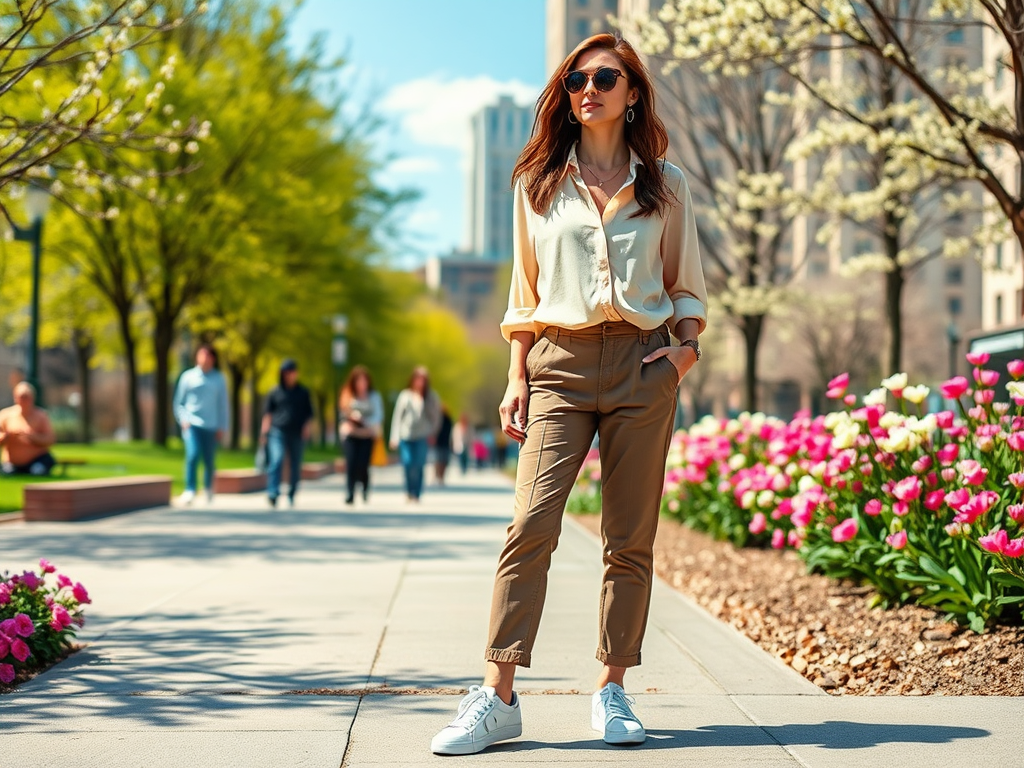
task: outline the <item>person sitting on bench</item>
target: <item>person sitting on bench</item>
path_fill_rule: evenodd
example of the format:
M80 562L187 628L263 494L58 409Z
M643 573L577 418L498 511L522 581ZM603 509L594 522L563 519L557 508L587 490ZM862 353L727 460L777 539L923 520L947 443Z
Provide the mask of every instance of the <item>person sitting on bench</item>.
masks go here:
M14 389L15 405L0 411L0 443L3 447L0 463L0 470L4 474L28 474L37 476L48 475L57 462L48 449L57 441L47 412L35 405L35 388L27 382L20 382Z

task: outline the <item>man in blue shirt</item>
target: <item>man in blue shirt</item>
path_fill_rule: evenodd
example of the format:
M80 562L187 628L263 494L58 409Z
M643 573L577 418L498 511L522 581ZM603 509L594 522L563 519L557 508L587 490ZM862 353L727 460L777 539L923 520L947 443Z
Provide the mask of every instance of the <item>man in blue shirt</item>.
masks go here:
M207 500L212 502L215 467L215 450L228 428L229 412L227 389L224 376L217 368L217 355L212 346L204 344L196 353L196 366L184 372L179 379L174 398L174 415L181 427L186 453L186 465L185 490L180 500L185 504L189 504L194 500L196 492L198 463L201 457L204 464L204 476Z

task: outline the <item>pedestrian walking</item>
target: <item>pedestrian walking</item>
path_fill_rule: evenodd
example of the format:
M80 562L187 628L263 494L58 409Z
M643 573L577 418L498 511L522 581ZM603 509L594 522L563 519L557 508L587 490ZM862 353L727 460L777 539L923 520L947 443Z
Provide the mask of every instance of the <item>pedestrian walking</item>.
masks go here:
M458 458L461 473L464 477L468 472L472 455L472 447L475 441L475 432L468 414L464 412L460 416L458 423L454 426L452 436L452 444L453 450Z
M57 462L49 449L56 441L56 436L47 412L36 405L36 391L34 386L25 381L18 381L13 390L15 404L0 411L0 443L3 447L0 459L0 472L6 475L25 474L36 476L48 476Z
M302 463L305 444L309 439L312 418L314 414L310 394L307 388L300 383L298 366L295 360L289 358L282 362L279 369L279 383L266 397L261 429L261 439L266 443L268 454L268 500L271 507L277 507L280 490L285 457L288 457L289 477L288 505L294 508L296 492L301 479Z
M428 456L429 442L439 429L441 420L441 406L438 396L430 387L428 371L423 367L417 367L412 373L408 387L399 394L392 417L390 443L392 449L398 449L403 467L407 497L411 503L419 500L423 491L424 471Z
M198 464L201 459L204 466L204 478L207 500L212 502L214 485L216 449L229 425L228 395L225 378L218 368L218 356L212 345L204 344L196 351L196 366L183 372L177 384L173 403L175 417L181 429L185 450L185 490L180 498L183 504L191 504L195 497L197 489Z
M445 486L446 475L451 456L452 448L453 424L448 408L442 405L441 416L441 423L434 440L435 463L435 476L437 484L441 486Z
M371 459L375 442L381 438L384 415L383 401L379 392L374 388L372 378L367 368L357 364L351 371L339 395L339 409L341 416L339 435L343 443L346 461L346 473L347 489L346 504L354 504L357 487L361 484L363 500L369 501Z
M469 754L522 733L521 703L512 686L517 665L529 667L544 599L551 554L556 546L565 504L596 432L600 437L604 577L600 598L597 690L592 698L591 725L611 744L640 744L647 736L623 689L626 670L639 664L652 587L652 551L679 381L700 357L698 335L705 327L707 301L691 198L682 171L664 160L669 137L656 112L650 74L632 47L616 35L601 34L583 41L554 73L539 98L534 130L514 169L513 264L509 306L500 327L510 346L509 384L500 408L502 431L521 444L513 517L497 569L485 657L486 678L461 701L456 718L431 740L434 753Z

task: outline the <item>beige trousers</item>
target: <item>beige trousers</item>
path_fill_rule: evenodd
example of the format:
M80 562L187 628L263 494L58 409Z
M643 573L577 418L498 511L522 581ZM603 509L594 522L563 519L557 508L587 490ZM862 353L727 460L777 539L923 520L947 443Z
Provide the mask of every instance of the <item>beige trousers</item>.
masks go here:
M624 321L571 331L550 326L530 351L526 363L530 392L527 436L519 457L513 521L499 562L493 594L486 660L529 666L544 602L550 561L557 544L565 504L596 433L599 437L603 502L601 519L604 571L600 600L598 660L611 666L638 666L649 609L653 574L653 544L657 528L666 460L674 420L678 374L672 362L663 357L645 365L640 362L647 354L670 343L667 327L645 332Z

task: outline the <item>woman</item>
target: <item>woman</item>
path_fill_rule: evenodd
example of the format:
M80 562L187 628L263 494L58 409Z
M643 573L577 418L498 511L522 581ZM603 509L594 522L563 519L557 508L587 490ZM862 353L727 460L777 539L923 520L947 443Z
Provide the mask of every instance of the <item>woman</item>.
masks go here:
M228 398L225 378L218 368L217 354L211 345L203 344L196 353L196 366L182 373L177 386L173 402L175 416L181 428L186 454L185 489L181 497L182 504L191 504L196 495L198 464L201 457L204 464L204 476L207 500L212 502L215 472L215 458L216 448L228 428L229 420Z
M408 387L400 393L393 413L390 438L390 448L399 450L401 462L404 470L406 493L409 502L417 502L422 494L429 443L435 436L441 424L441 404L437 395L430 387L427 368L417 367L412 373Z
M368 501L370 484L369 471L374 443L382 433L383 417L383 402L379 392L375 390L370 373L364 366L358 365L353 367L341 391L339 398L339 410L342 418L338 431L345 447L347 489L346 504L353 505L357 486L361 483L363 500Z
M699 358L698 334L705 328L707 303L690 194L680 169L662 160L669 144L666 130L654 110L654 93L649 74L630 44L610 35L597 35L581 43L555 72L540 97L534 131L514 170L514 256L509 308L500 327L512 350L508 387L500 408L503 432L521 444L513 518L498 566L493 594L484 686L471 688L454 721L432 739L434 753L469 754L522 733L520 702L512 688L516 665L529 666L543 602L550 556L556 545L565 502L597 432L602 466L604 563L597 658L602 664L592 702L591 724L609 744L641 743L646 734L622 688L626 669L639 664L652 586L652 551L679 381ZM673 347L670 332L682 343Z

